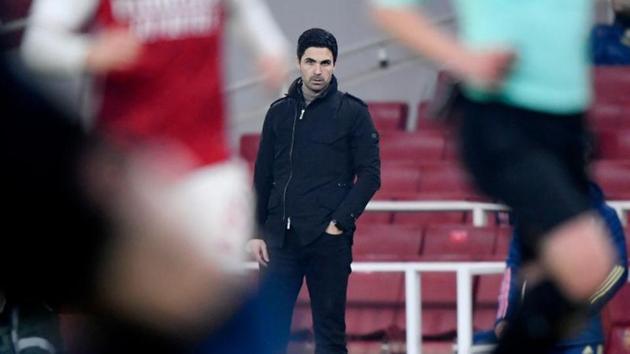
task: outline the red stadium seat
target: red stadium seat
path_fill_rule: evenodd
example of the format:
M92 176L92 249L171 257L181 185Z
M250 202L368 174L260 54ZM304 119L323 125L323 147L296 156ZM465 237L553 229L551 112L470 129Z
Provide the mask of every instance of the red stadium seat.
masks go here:
M455 199L460 200L465 199L469 200L471 199L478 200L483 198L474 191L474 190L467 174L462 167L458 163L446 161L432 163L428 162L420 165L420 171L418 189L418 193L427 195L424 199Z
M602 102L607 103L625 103L630 102L630 98L627 94L627 88L630 87L630 68L626 66L610 66L608 67L598 67L594 69L594 88L597 104Z
M379 212L365 211L359 218L357 222L357 228L358 230L371 227L373 225L391 224L392 222L393 214L390 212Z
M372 225L371 227L363 229L358 229L354 239L353 252L355 260L368 261L391 261L414 260L418 260L422 237L422 230L418 227L412 227L400 225Z
M450 162L437 162L431 163L427 162L422 164L419 169L419 176L418 189L417 193L408 195L403 199L430 200L463 200L478 199L477 195L473 192L468 182L465 172L460 168L458 164ZM462 211L454 211L452 212L433 212L411 213L397 213L394 217L394 222L399 222L413 224L459 223L465 223L471 221L470 213Z
M608 354L630 354L630 326L626 325L619 326L613 326L608 336L608 339L606 343L606 348L604 352Z
M442 160L444 153L445 141L443 135L438 132L432 132L390 132L381 134L380 147L381 160L389 162L396 161L405 161L413 163L419 163L423 161L431 161Z
M422 226L434 224L463 224L471 222L471 217L469 212L461 211L419 211L417 212L393 212L393 224ZM437 200L444 199L443 195L437 194L431 196L426 193L416 193L401 197L397 200L407 200L414 201L421 200L425 201L430 200Z
M609 319L612 325L626 325L630 326L630 283L626 283L622 288L613 298L607 305L606 308L609 314Z
M405 130L407 121L408 109L408 105L403 102L368 102L368 109L378 131L382 133L392 131L400 131Z
M258 150L260 141L260 134L254 133L249 134L243 134L240 139L240 147L239 151L241 157L247 161L252 162L256 160Z
M596 140L597 144L596 153L597 157L601 159L626 159L630 158L630 129L620 129L614 128L598 130L596 133Z
M508 255L509 245L511 241L512 229L511 227L497 227L496 232L497 236L494 251L493 253L495 257L494 258L499 261L505 261Z
M346 312L346 321L347 333L350 335L366 335L380 331L387 331L394 323L397 310L404 306L404 300L403 275L398 273L353 273L350 277L348 289Z
M448 338L454 338L456 331L457 324L456 305L456 285L455 274L451 273L422 273L421 280L422 316L422 332L423 338L429 339ZM401 308L396 318L396 328L406 328L406 317L404 308Z
M496 308L492 307L483 307L474 309L473 318L473 329L476 331L480 331L489 330L493 329L496 322Z
M607 199L630 199L630 160L598 160L593 163L593 170L595 179L602 188Z
M464 225L430 225L426 227L421 254L422 258L428 260L485 260L492 259L496 236L495 228L491 227L476 227Z
M599 103L592 106L589 112L587 117L590 124L597 129L615 129L618 127L623 115L624 110L622 105L617 104L603 103Z
M494 306L496 311L497 302L503 278L503 273L499 274L492 274L477 276L477 285L475 293L475 305L490 305Z
M421 277L421 293L423 305L433 305L446 306L455 305L457 300L456 287L456 275L452 272L437 272L433 273L423 273Z
M411 163L400 163L384 161L383 160L381 168L381 186L375 197L380 196L386 196L389 198L395 198L411 194L417 190L419 177L419 171L416 165Z

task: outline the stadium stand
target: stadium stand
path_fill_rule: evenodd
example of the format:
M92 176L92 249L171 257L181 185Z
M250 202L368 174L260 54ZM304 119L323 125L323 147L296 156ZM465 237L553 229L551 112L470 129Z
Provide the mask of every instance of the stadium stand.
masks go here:
M368 109L378 131L382 133L393 131L403 131L406 129L408 112L408 105L403 102L368 102Z

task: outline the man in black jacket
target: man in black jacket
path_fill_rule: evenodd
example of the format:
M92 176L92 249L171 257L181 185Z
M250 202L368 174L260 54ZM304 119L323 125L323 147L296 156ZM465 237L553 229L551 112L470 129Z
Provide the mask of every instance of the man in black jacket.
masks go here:
M317 353L347 353L345 338L345 309L347 282L350 271L352 239L356 221L380 185L380 165L377 132L364 102L348 94L337 91L337 83L333 73L337 55L336 37L324 30L315 28L304 32L298 40L297 57L301 77L293 82L287 95L272 104L265 119L255 170L255 188L258 195L257 214L263 237L249 241L249 248L261 265L263 276L262 295L271 316L273 330L267 336L284 350L288 339L293 308L304 277L310 294Z

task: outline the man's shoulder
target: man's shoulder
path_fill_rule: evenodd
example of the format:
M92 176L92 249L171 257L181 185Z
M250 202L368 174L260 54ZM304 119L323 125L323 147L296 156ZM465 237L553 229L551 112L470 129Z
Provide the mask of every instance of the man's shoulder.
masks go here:
M285 96L279 98L274 101L270 104L269 108L270 112L272 109L278 108L283 105L282 104L287 102L289 100L289 96L285 95Z
M344 99L346 99L346 101L359 106L366 107L368 106L366 102L361 99L347 92L346 91L343 95Z

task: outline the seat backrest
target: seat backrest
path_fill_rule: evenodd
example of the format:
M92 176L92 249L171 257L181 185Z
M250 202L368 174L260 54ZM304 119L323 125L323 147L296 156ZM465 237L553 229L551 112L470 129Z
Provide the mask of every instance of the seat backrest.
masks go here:
M496 236L495 227L477 227L465 225L428 225L425 230L421 252L422 258L427 259L452 260L483 260L491 258L493 254Z
M402 131L406 129L408 110L408 105L403 102L368 102L368 109L376 127L379 132L398 131Z
M381 159L389 161L405 161L419 163L423 161L438 161L443 158L445 146L445 140L443 135L439 132L427 131L425 132L388 132L381 134L380 147Z
M353 252L355 260L376 261L390 261L413 260L419 258L419 253L422 240L422 229L419 227L389 224L391 225L372 225L371 227L363 229L357 229L354 239Z

